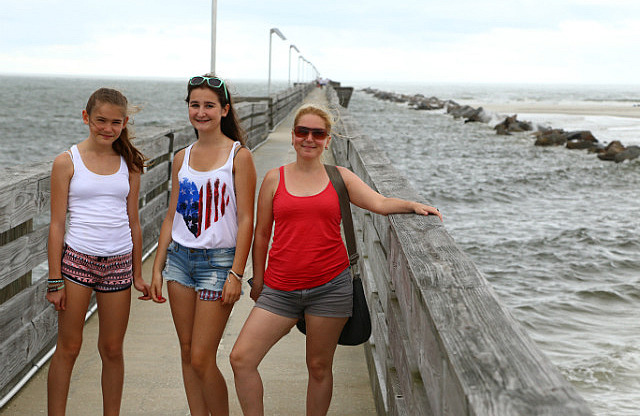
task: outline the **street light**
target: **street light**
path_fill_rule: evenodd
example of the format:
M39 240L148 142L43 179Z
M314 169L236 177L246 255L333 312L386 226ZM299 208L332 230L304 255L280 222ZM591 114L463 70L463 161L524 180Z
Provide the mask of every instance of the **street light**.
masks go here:
M291 84L291 50L295 48L296 52L301 53L295 45L291 44L289 50L289 80L288 84L290 88Z
M282 40L286 40L286 38L279 29L275 28L271 28L270 30L269 41L269 63L268 84L268 96L270 96L271 86L271 64L272 44L272 34L274 33L279 36Z
M301 61L306 61L304 57L301 55L299 55L298 60L298 82L302 81L301 80L300 76L301 70Z
M212 15L211 38L211 73L215 76L216 50L216 32L217 10L217 0L212 0Z

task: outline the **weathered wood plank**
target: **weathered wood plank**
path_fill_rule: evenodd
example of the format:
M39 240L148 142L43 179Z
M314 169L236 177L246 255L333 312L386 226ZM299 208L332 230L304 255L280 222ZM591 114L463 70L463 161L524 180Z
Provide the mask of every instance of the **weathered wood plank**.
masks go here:
M365 244L368 255L361 259L361 266L362 272L366 277L368 282L372 282L376 289L381 303L382 312L386 312L388 299L390 294L393 290L391 286L391 278L388 269L388 265L381 249L380 245L373 242L370 245L367 239Z
M35 217L38 213L38 181L34 178L25 178L10 185L5 183L3 187L0 187L0 194L3 198L0 198L0 233L4 232L14 227Z
M19 328L30 323L39 314L50 306L49 302L45 299L46 291L46 278L33 284L16 295L0 306L0 339L3 339L13 333L17 332Z
M154 127L146 127L140 131L142 137L135 140L134 143L140 152L141 152L150 160L154 160L169 152L173 132L171 129Z
M405 319L399 305L397 297L389 300L389 306L386 314L389 322L389 349L391 360L398 374L398 378L409 414L415 415L432 413L430 405L427 399L426 389L417 367L417 361L419 354L417 354L413 347L420 347L412 345L407 333L405 325Z
M157 221L157 215L165 215L168 208L168 204L169 192L165 191L155 197L139 210L139 214L141 226L143 228Z
M172 151L175 153L181 149L186 147L197 140L195 134L193 127L189 125L177 130L174 132L173 145Z
M566 386L567 382L530 339L515 320L499 302L488 285L469 288L448 288L444 290L425 289L420 291L428 308L453 368L459 374L464 374L464 386L467 391L536 388L543 392L553 388Z
M249 118L247 118L241 121L241 126L247 131L255 129L268 129L269 119L268 115L269 114L265 113L260 115L255 115Z
M396 325L403 325L403 333L408 337L407 348L412 349L412 353L417 359L417 365L425 387L425 392L434 414L442 414L442 406L441 402L443 373L443 360L446 354L445 349L439 341L439 335L430 316L430 311L416 286L415 280L410 274L406 259L400 256L396 256L396 250L390 257L390 261L395 267L391 274L397 298L400 306L400 311L395 311L403 316L396 320Z
M413 414L408 408L405 395L401 388L399 377L395 368L389 365L386 367L387 375L387 393L388 411L386 414L393 416L423 416L420 414ZM451 413L451 415L456 415L458 414Z
M48 231L48 227L41 227L33 232L0 247L0 289L4 287L16 278L27 273L37 265L47 260L47 253L46 249L47 243Z
M257 102L242 102L237 104L235 108L238 120L242 120L259 117L263 117L267 115L269 109L268 100L265 100Z
M168 161L164 161L154 166L142 175L140 179L140 190L139 195L142 196L151 191L157 187L164 182L167 182L168 180L170 165Z
M387 403L386 380L386 374L380 374L377 372L385 367L376 362L375 353L376 346L372 345L369 343L365 343L364 346L366 362L376 410L376 414L381 415L388 415L386 401Z
M143 249L145 250L152 246L157 240L160 234L161 224L165 216L166 215L162 213L158 213L155 218L155 221L150 221L146 226L142 227Z
M8 334L9 336L0 342L0 390L15 378L14 377L25 369L30 364L25 353L28 346L30 337L28 331L28 326L22 326L19 330L12 334Z
M33 365L33 361L38 357L45 348L50 347L56 337L57 329L57 315L49 310L46 310L34 319L31 324L24 325L19 330L12 334L7 339L0 343L0 391L17 377Z
M390 215L391 228L390 237L391 253L394 249L399 253L403 253L407 261L412 274L421 287L474 287L488 285L475 264L471 260L455 243L453 239L446 231L441 221L435 216L422 216Z

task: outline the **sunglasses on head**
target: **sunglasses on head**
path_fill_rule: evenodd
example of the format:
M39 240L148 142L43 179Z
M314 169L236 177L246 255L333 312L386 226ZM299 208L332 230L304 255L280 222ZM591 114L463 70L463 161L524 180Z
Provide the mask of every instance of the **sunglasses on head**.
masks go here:
M228 102L228 95L226 86L225 81L221 79L216 77L194 76L189 81L189 85L194 86L199 86L205 83L210 87L215 88L224 88L225 98Z
M302 126L296 126L293 131L296 137L301 138L307 138L310 132L313 139L317 140L321 140L325 139L328 135L327 129L315 128L310 128Z

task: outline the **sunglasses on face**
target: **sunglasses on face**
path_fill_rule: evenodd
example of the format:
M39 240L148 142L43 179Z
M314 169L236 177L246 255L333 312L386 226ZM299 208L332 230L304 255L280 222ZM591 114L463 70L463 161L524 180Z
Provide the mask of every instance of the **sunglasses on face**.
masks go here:
M221 79L216 77L194 76L189 81L189 85L194 86L198 86L202 85L206 82L209 87L216 88L224 88L225 98L228 102L228 95L226 86L225 81Z
M324 140L328 135L327 129L314 128L310 128L302 126L296 126L293 131L295 136L299 138L306 139L310 132L313 139L318 140Z

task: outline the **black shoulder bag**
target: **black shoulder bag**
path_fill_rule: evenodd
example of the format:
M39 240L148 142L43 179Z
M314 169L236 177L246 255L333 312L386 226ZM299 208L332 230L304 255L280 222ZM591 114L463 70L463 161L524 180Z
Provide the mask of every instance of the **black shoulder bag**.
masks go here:
M367 341L371 335L371 325L370 316L362 283L358 269L358 260L359 256L357 252L355 237L348 193L340 172L335 166L329 165L324 165L331 182L339 197L343 226L352 276L353 286L353 308L352 315L348 320L343 329L339 339L338 344L352 346L361 344ZM301 332L306 334L306 326L304 318L301 318L296 325Z

